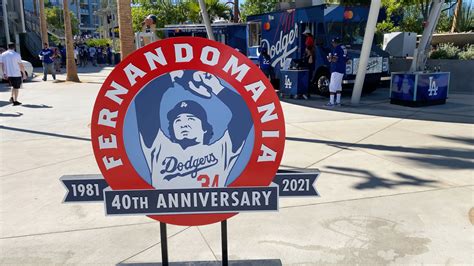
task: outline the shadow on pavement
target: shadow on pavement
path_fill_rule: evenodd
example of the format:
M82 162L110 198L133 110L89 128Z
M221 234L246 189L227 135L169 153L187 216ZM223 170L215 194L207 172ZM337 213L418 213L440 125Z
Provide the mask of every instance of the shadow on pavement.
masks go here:
M473 149L455 148L435 147L417 148L413 147L393 146L373 144L353 143L334 141L314 139L287 137L286 141L292 141L314 143L322 144L336 147L344 149L357 148L394 152L406 154L407 155L394 155L403 159L417 162L418 164L422 164L432 168L453 169L474 169L474 163L472 162L474 151Z
M441 139L446 140L463 144L472 145L474 145L474 138L458 137L452 137L442 136L434 135L434 137ZM473 156L474 158L474 155Z
M38 105L34 104L22 104L21 106L23 107L36 109L47 108L52 108L54 107L42 104Z
M376 116L398 118L405 118L419 120L460 123L474 123L474 95L458 94L452 94L444 105L429 106L414 108L390 104L389 93L389 89L385 88L381 88L372 93L361 97L361 103L353 107L350 103L351 100L350 95L343 95L342 102L344 106L331 108L324 106L327 103L328 99L324 97L313 95L308 100L280 99L281 101L286 103L335 112L358 114Z
M438 181L424 179L420 178L410 175L398 172L394 173L401 179L397 180L392 180L384 178L377 176L370 171L366 170L353 168L343 167L327 166L326 169L332 170L335 172L329 172L335 174L340 174L345 175L345 173L350 173L349 175L351 176L365 179L365 182L360 183L354 186L355 189L364 190L368 189L383 188L391 189L396 187L405 186L412 186L437 187L433 185ZM329 171L323 171L327 173Z
M17 112L13 114L10 114L0 113L0 117L19 117L23 115L23 113Z
M4 101L0 100L0 107L4 107L5 106L10 105L12 104L8 101Z

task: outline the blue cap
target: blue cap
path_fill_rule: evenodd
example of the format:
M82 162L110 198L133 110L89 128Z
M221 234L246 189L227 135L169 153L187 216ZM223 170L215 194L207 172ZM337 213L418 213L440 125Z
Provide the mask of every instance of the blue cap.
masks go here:
M170 122L173 122L180 114L187 113L194 115L202 121L207 121L207 116L206 112L203 107L194 101L186 100L188 101L182 101L177 104L176 104L174 108L168 112L167 117Z

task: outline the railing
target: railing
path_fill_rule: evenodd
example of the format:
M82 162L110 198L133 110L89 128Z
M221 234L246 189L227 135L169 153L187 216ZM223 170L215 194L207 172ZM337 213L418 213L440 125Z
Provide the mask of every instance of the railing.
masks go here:
M24 42L26 49L31 53L29 54L35 55L39 53L40 50L41 52L42 46L41 34L40 31L39 18L36 16L31 12L25 11L25 23L26 31L27 31L25 35L25 44Z

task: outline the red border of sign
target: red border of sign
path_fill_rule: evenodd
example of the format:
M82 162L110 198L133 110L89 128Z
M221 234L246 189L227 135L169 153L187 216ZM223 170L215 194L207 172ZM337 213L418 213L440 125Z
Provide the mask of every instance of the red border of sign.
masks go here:
M245 101L251 113L254 122L255 138L253 151L246 167L241 174L229 187L250 186L266 186L270 185L279 167L283 153L285 140L285 126L283 112L278 97L269 81L256 65L251 62L247 57L229 46L202 38L186 37L171 38L155 42L134 52L123 60L110 74L99 91L94 107L91 124L91 130L92 144L97 163L105 179L112 189L116 190L123 189L152 189L154 188L141 178L130 162L124 147L123 134L124 119L129 106L136 94L147 84L155 78L172 71L189 69L210 72L223 79L236 89ZM156 215L150 217L161 222L179 225L203 225L218 222L230 218L235 214L228 214ZM250 69L242 82L237 81L230 73L226 73L222 69L232 55L238 58L239 64L245 63ZM185 63L175 63L174 44L189 43L195 52L192 61ZM204 46L211 46L218 49L222 58L216 66L205 65L200 60L200 52ZM151 71L143 53L152 52L161 47L168 64L164 66L157 64L158 68ZM129 90L127 94L119 96L124 100L119 104L104 96L113 80ZM99 113L104 107L112 111L118 111L117 123L115 128L107 127L98 124ZM257 107L274 102L278 119L264 123L260 121L262 114L258 112ZM131 86L123 70L130 62L147 73L143 78L137 78L135 84ZM266 88L256 103L252 98L251 93L247 92L244 86L262 80ZM260 148L263 143L269 148L277 152L276 160L272 162L256 162L260 152ZM112 134L116 135L118 148L100 150L98 136L108 137ZM102 160L104 156L122 159L123 165L112 169L106 170ZM279 138L262 138L263 130L274 131L279 131Z

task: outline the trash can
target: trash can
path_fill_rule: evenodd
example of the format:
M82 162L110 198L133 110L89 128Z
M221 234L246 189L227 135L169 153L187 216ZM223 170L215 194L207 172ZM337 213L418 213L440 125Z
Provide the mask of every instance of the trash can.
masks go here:
M416 72L412 73L404 72L394 72L391 76L390 96L391 104L395 104L413 107L427 106L432 105L445 104L447 99L449 90L450 74L449 72Z
M289 69L287 70L281 70L280 81L280 92L282 96L287 96L295 98L299 96L305 96L308 94L309 74L309 70L305 69L301 70L302 69Z

